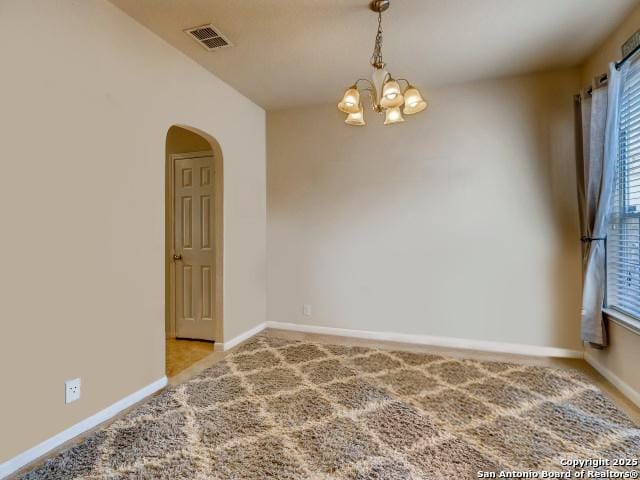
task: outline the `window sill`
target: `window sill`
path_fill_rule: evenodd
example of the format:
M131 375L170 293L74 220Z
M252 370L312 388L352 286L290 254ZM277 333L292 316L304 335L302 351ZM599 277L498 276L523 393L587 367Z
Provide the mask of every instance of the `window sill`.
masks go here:
M640 319L635 318L631 316L614 309L604 308L603 312L609 320L631 331L636 334L640 335Z

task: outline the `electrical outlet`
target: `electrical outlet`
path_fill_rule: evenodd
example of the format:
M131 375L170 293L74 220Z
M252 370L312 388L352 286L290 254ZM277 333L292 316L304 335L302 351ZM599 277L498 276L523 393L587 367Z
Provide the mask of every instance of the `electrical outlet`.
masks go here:
M80 377L75 379L69 380L65 382L65 404L71 403L79 399L81 394L81 381Z
M307 304L304 304L303 307L303 314L306 316L311 316L311 305Z

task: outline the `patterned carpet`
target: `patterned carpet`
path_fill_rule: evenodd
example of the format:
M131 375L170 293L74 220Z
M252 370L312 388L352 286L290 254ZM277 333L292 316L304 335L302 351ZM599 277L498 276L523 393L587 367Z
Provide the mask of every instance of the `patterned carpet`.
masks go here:
M226 358L187 383L168 390L42 466L24 475L23 479L309 479L444 479L477 478L477 471L545 469L560 470L560 458L627 458L640 456L640 430L582 375L574 371L494 362L464 360L408 352L291 341L264 334L250 340Z

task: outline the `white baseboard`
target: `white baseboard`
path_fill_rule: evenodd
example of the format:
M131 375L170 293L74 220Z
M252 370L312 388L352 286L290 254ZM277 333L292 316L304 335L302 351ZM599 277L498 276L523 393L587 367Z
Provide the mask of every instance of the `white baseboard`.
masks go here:
M584 355L582 351L553 347L507 343L457 338L387 332L382 332L346 329L330 327L267 321L267 327L277 329L311 333L369 339L414 344L484 351L536 356L572 358L583 358Z
M229 350L237 345L242 342L259 333L266 328L267 324L268 323L264 322L244 332L230 340L225 342L221 345L221 350L225 351Z
M587 362L606 379L617 388L632 402L637 406L640 407L640 393L625 382L618 376L606 367L590 354L588 349L586 349L584 357Z
M106 408L48 439L11 459L8 460L0 465L0 480L13 473L66 442L108 420L127 408L139 401L161 389L167 385L167 377L165 376L120 400Z

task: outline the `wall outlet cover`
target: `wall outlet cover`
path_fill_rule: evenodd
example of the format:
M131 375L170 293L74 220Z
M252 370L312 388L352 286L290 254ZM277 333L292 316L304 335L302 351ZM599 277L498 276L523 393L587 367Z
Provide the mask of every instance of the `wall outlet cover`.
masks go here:
M65 404L71 403L80 399L81 393L81 381L80 377L75 379L65 381Z
M304 304L303 307L303 314L306 316L311 316L311 305L307 304Z

